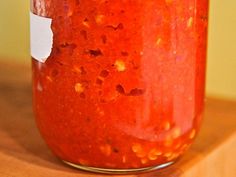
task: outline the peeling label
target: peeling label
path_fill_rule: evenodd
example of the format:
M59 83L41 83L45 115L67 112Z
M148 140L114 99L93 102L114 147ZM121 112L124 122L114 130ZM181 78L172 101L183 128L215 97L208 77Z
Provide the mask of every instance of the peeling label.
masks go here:
M53 33L51 29L52 19L36 15L31 12L30 13L30 34L31 40L30 38L31 46L31 56L35 59L39 61L44 63L50 55L52 50L53 40Z

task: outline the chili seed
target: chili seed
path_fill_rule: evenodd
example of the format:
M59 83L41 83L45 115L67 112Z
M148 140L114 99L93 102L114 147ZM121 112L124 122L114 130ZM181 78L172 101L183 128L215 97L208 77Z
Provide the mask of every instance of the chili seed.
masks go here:
M174 139L179 137L181 134L181 129L179 127L175 127L172 132L172 136Z
M82 165L88 165L90 163L88 161L83 159L79 159L79 163Z
M46 78L49 82L53 82L53 80L50 76L46 76Z
M169 157L166 159L169 161L176 159L179 155L180 154L175 153L173 154Z
M174 148L175 149L180 149L178 148L182 145L179 143L177 143Z
M156 45L159 46L162 40L163 39L159 38L156 40Z
M143 151L142 150L142 146L139 144L134 144L132 147L132 151L136 153Z
M116 60L115 64L116 68L119 72L122 72L126 70L126 67L124 61L120 60Z
M102 15L97 15L95 18L96 23L98 24L102 24L104 20L104 17L106 16Z
M187 22L187 26L188 28L192 27L193 23L193 17L190 17Z
M68 17L71 17L73 15L73 11L70 9L67 14Z
M137 157L142 158L146 156L146 152L142 151L141 152L137 152L136 155Z
M77 73L81 73L81 69L77 66L74 66L73 69L73 71Z
M190 133L189 138L192 139L194 138L196 134L196 130L194 128Z
M184 144L181 148L181 152L183 152L187 150L190 146L189 144Z
M80 83L76 83L75 86L75 91L79 93L82 93L84 90L83 85Z
M110 145L109 144L105 144L105 145L100 146L100 149L103 154L107 156L110 156L112 151L112 149Z
M164 122L163 126L164 130L168 131L169 129L170 131L170 122L166 121L167 122Z
M150 160L155 160L159 157L157 156L162 154L162 153L156 149L155 148L151 150L148 154L149 161Z
M172 152L168 152L163 155L168 158L172 156L174 154Z
M148 159L146 158L142 158L141 161L142 164L147 164L148 163Z

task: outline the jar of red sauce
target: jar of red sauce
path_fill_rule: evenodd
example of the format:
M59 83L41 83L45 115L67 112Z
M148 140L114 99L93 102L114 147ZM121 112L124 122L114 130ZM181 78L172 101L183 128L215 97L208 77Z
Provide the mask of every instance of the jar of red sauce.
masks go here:
M33 76L33 101L36 121L42 136L53 153L63 161L72 166L89 171L107 173L121 173L136 172L162 168L175 162L190 146L198 133L202 118L204 98L205 70L206 59L208 12L208 0L190 0L186 1L172 0L38 0L32 0L31 15L31 40Z

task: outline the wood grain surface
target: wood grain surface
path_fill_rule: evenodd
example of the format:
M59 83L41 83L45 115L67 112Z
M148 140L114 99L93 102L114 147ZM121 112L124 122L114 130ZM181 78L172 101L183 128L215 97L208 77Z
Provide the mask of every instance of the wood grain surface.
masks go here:
M30 66L19 66L7 63L1 63L0 66L0 177L93 177L108 176L83 172L65 165L61 161L54 157L44 143L37 130L32 112L31 97L31 75ZM236 101L229 101L212 98L207 98L206 103L205 116L201 131L194 144L188 152L175 164L165 169L148 173L133 175L128 175L135 177L236 177Z

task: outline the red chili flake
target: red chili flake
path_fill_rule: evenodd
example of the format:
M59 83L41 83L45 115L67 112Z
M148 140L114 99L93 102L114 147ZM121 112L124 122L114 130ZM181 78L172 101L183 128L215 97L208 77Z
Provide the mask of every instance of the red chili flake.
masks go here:
M110 74L109 73L107 70L102 70L100 74L100 76L105 78L106 77Z
M136 89L132 89L129 93L128 96L140 96L144 94L145 92L145 90L144 89L134 88Z
M121 94L125 94L125 91L122 85L120 85L120 84L116 86L116 91L120 93Z
M103 55L100 49L95 49L97 50L89 50L88 52L91 56L96 57Z
M105 26L108 28L110 28L114 30L122 30L124 27L122 23L120 23L116 26L112 25Z

